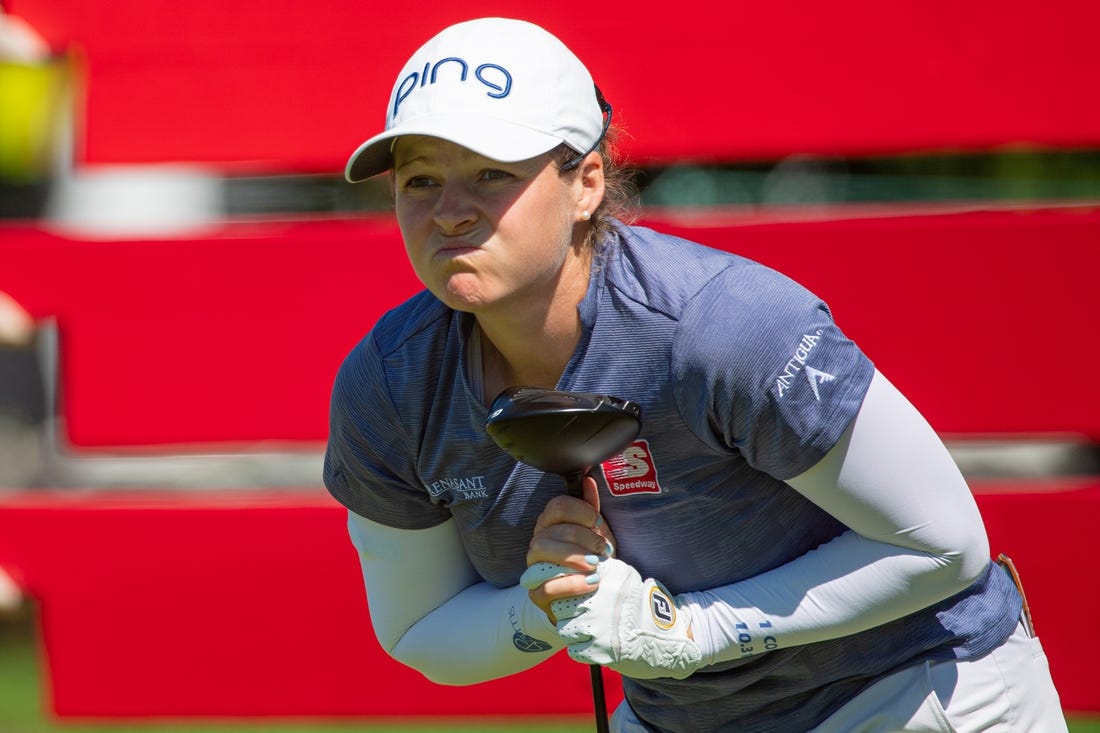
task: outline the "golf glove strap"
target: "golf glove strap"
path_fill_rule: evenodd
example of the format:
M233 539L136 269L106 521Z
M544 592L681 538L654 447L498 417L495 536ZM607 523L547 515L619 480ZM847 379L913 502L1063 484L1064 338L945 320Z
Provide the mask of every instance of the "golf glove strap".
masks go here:
M537 562L527 568L520 578L520 584L529 591L539 588L546 582L552 579L573 574L580 574L579 570L566 566L548 562Z
M701 650L688 635L691 624L691 615L687 608L677 606L674 598L663 585L652 579L643 580L632 566L613 558L599 563L600 585L595 593L574 599L576 606L567 617L554 608L559 636L565 641L570 657L579 662L605 666L628 677L643 679L667 677L682 679L688 677L699 667L702 657Z

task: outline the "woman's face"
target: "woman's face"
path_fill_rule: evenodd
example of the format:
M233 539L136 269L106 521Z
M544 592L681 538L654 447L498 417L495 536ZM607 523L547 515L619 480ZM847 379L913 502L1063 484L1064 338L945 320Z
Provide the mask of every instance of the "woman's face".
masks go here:
M549 154L514 163L494 161L448 141L424 136L403 136L395 143L393 181L397 218L411 264L423 284L450 308L483 315L533 299L537 302L554 298L557 291L574 246L575 226L583 211L596 209L582 175L561 177Z

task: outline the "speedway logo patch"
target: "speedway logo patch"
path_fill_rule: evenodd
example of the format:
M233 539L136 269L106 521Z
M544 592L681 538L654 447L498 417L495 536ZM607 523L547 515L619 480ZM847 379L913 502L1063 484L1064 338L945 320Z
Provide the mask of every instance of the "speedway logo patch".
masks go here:
M657 472L647 440L636 440L620 454L603 462L601 466L611 494L615 496L622 496L645 493L661 493Z

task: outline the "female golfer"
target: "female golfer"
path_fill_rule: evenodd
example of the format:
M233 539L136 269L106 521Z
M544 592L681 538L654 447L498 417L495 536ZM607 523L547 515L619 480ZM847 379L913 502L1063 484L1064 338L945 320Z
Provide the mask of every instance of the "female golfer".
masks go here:
M625 696L610 722L614 731L1058 731L1066 728L1039 641L1022 620L1022 597L1006 569L992 562L982 520L965 482L935 432L835 323L826 304L785 276L746 259L628 224L629 202L606 139L612 111L582 63L556 38L526 21L486 18L449 26L416 51L395 80L384 129L356 150L346 168L351 182L389 172L397 218L410 263L426 289L384 316L347 358L336 377L324 477L331 494L349 509L349 532L360 555L374 630L388 654L440 684L470 684L518 673L565 649L572 658L622 672ZM563 496L560 478L517 463L485 433L488 404L512 384L611 394L641 404L645 423L637 441L585 479L585 500Z

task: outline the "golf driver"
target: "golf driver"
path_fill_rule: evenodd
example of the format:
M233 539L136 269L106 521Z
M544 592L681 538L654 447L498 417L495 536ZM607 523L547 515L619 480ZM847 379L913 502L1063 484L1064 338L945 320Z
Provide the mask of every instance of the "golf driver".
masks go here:
M557 474L563 478L569 495L581 498L583 478L592 467L620 452L636 438L641 428L641 407L635 403L608 395L518 386L506 389L493 402L486 424L487 431L497 444L517 460L544 472ZM609 731L602 673L599 666L593 664L590 669L597 733Z

